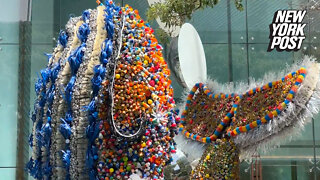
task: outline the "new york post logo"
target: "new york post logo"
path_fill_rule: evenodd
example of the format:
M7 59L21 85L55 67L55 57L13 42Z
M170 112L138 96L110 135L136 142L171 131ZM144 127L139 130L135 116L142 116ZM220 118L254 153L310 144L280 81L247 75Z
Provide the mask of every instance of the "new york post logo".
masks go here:
M268 52L273 51L271 50L275 49L280 52L285 50L288 51L296 51L300 49L303 41L306 38L304 32L304 28L307 24L302 24L303 19L306 13L306 10L280 10L276 12L275 12L272 25L271 23L270 26L270 35L269 37L270 41L268 49Z

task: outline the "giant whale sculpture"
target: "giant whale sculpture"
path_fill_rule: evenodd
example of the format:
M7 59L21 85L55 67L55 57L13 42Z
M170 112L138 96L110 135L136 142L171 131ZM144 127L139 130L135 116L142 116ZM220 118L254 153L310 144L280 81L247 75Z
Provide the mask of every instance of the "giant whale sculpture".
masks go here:
M190 179L238 179L239 163L241 159L248 157L260 147L266 147L275 137L292 135L294 129L299 129L318 111L320 86L319 81L319 66L315 61L308 58L281 73L277 76L267 77L263 80L235 88L207 81L196 83L186 98L186 104L180 118L174 109L175 105L170 77L170 71L162 55L162 47L154 36L152 28L141 19L137 11L128 6L118 7L110 0L93 10L86 10L81 17L70 18L65 31L60 32L57 45L49 59L47 67L40 72L41 76L35 85L37 97L32 115L33 127L30 137L30 145L33 151L27 167L29 173L36 179L127 179L135 177L142 179L164 179L163 170L172 160L172 153L176 152L175 136L180 129L181 135L176 138L179 148L188 155L197 154L200 159L198 164L190 175ZM191 146L185 139L201 142ZM196 147L203 151L195 151ZM207 144L204 148L200 143Z

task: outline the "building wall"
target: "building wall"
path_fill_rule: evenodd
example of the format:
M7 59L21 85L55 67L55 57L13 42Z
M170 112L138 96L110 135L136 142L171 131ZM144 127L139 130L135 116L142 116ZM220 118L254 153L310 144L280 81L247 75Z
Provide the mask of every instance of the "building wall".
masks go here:
M17 130L17 117L18 115L17 110L18 106L17 104L18 100L17 95L18 87L19 41L19 0L5 1L7 0L1 0L0 3L0 85L0 117L1 115L0 124L0 143L1 147L0 160L0 175L9 179L15 179L16 163Z

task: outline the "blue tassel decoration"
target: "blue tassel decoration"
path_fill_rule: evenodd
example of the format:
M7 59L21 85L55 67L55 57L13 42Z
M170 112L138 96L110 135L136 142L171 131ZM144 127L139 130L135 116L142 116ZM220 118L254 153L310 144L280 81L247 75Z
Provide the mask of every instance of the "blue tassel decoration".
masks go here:
M28 139L29 145L32 149L33 145L33 135L32 132L29 136L29 141Z
M46 88L46 84L48 83L51 71L49 71L51 70L47 68L40 71L40 73L42 78L43 88Z
M70 180L70 176L69 171L71 159L71 152L70 150L64 151L62 149L61 153L62 151L62 160L64 164L64 166L66 169L67 173L65 178L66 180Z
M112 39L114 32L114 25L113 20L114 14L113 10L114 12L114 5L110 5L110 3L107 3L106 8L105 10L107 14L105 20L106 25L105 26L108 34L108 38L111 39Z
M71 110L67 111L67 112L64 120L68 123L71 124L72 120L72 110Z
M52 58L52 54L45 53L45 54L47 57L47 61L50 62L48 61Z
M48 124L47 122L41 130L42 140L42 145L47 148L49 148L51 135L52 131L51 127L49 123Z
M68 36L66 32L62 30L61 30L59 34L58 41L59 45L60 44L65 48L67 44L69 36L68 38Z
M69 170L71 157L71 151L69 150L65 150L67 151L62 150L61 153L62 151L62 160L66 168Z
M98 112L96 112L96 107L95 102L96 101L92 100L87 107L85 107L88 112L88 116L89 124L91 124L95 122L96 122L96 120L98 117Z
M82 15L82 19L85 23L90 17L90 12L88 10L84 10L86 11L83 11Z
M96 147L94 146L89 146L88 149L87 153L86 158L87 159L86 164L88 167L94 167L95 163L95 162L98 158L98 151ZM96 170L93 168L89 171Z
M71 133L71 128L67 122L63 119L60 120L64 123L60 125L60 129L59 129L61 133L65 139L70 139L72 132Z
M101 86L102 80L103 80L105 76L106 70L102 65L98 65L94 67L94 76L91 81L92 83L93 95L94 97L97 96L98 93Z
M42 87L42 80L39 78L38 78L36 83L35 84L35 88L36 96L39 96L40 91Z
M77 72L79 67L82 62L82 57L83 59L86 44L84 43L83 43L74 51L73 51L72 55L69 56L68 61L69 62L72 74L72 76L76 75L76 71Z
M76 79L76 76L72 76L70 80L65 89L65 100L67 103L68 107L72 108L71 107L71 104L73 87L75 83Z
M61 67L60 62L56 63L55 66L51 69L50 80L51 78L51 83L54 85L60 71Z
M94 143L95 139L98 137L100 130L99 132L100 128L99 130L100 123L95 123L92 125L87 127L86 131L87 137L90 143Z
M79 39L80 39L83 44L84 41L85 43L90 32L90 29L88 24L86 23L82 24L79 28L78 33L77 35Z

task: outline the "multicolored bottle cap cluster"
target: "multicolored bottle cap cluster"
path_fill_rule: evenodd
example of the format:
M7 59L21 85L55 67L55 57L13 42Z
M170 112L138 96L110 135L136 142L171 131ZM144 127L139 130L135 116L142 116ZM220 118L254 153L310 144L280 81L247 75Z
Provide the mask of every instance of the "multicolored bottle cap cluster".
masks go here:
M99 151L98 168L99 179L124 179L129 178L131 174L139 174L142 178L161 179L163 176L163 167L172 161L171 153L175 153L175 145L173 138L177 131L177 123L179 123L179 117L177 117L177 112L173 111L174 104L173 95L173 91L169 77L170 72L162 56L162 47L158 43L153 33L153 29L148 26L140 17L137 10L134 10L127 5L121 9L124 16L124 27L122 37L122 46L119 59L116 63L114 81L114 91L108 91L111 82L104 82L102 102L114 101L111 107L108 103L103 103L100 107L100 111L99 116L103 124L97 143ZM107 111L111 111L113 118L108 118ZM119 132L118 136L114 136L114 131ZM142 130L142 134L137 132ZM131 138L132 134L137 134Z
M228 180L239 179L240 166L239 157L239 153L235 145L230 138L222 138L224 139L219 139L214 143L209 145L201 158L199 163L196 168L192 171L190 179L209 180L225 179Z

